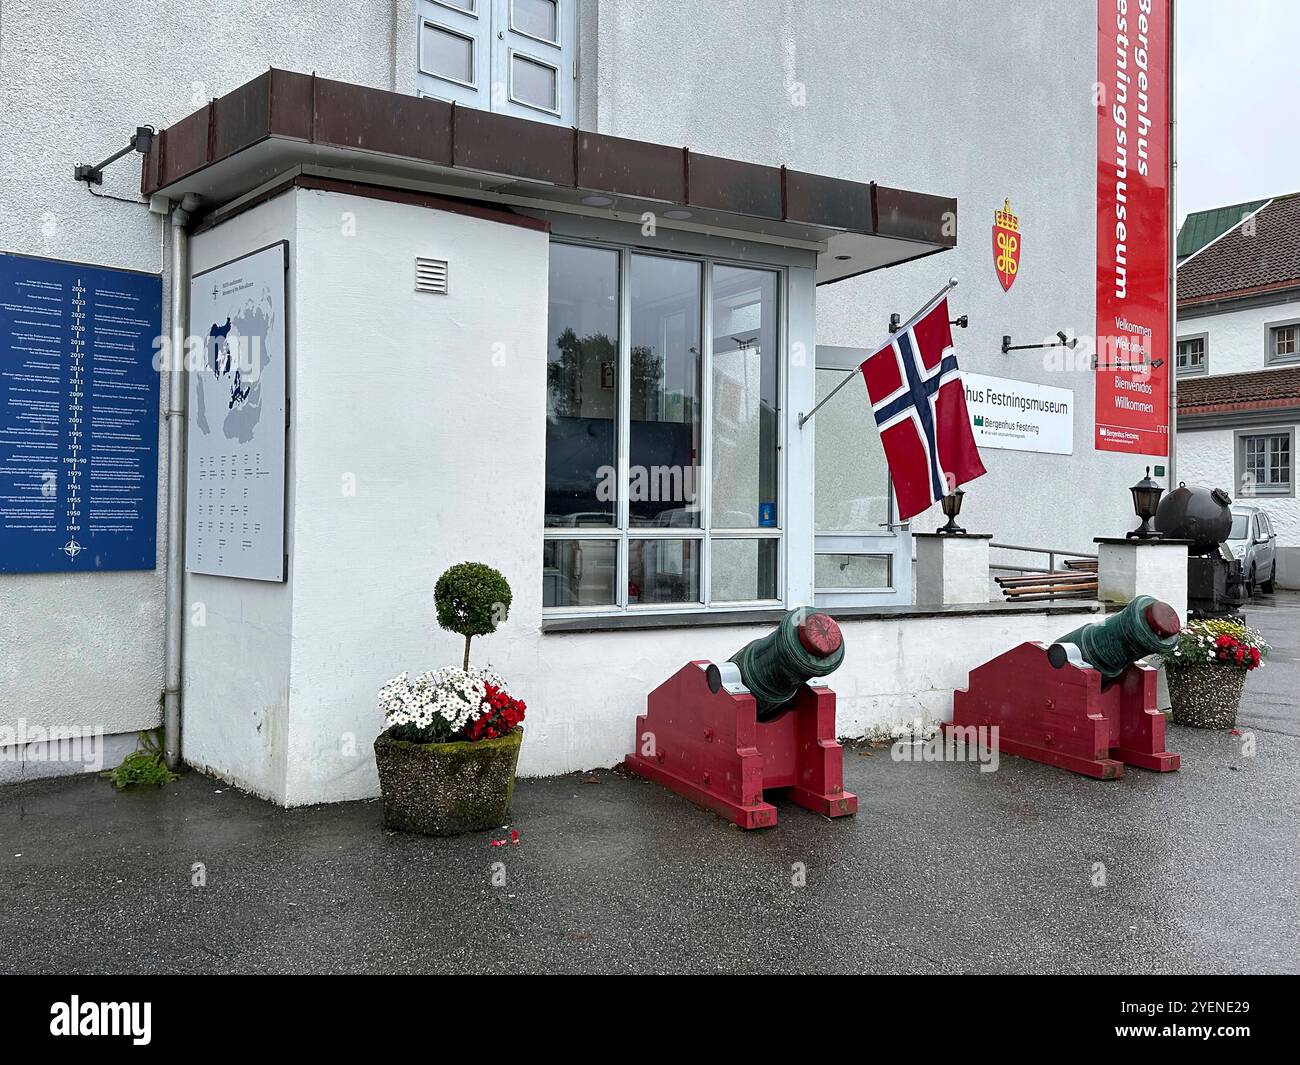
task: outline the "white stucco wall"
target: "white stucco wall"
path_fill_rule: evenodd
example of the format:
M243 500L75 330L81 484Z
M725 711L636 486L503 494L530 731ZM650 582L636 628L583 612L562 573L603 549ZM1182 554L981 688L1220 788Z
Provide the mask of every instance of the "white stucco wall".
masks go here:
M1300 501L1295 496L1275 498L1265 496L1239 497L1235 491L1234 437L1236 432L1251 430L1249 424L1242 427L1178 432L1179 479L1186 483L1225 488L1241 505L1258 507L1269 515L1277 534L1279 548L1300 548ZM1263 426L1258 432L1282 431L1286 426ZM1300 427L1296 428L1300 440Z
M692 657L723 659L765 630L746 625L564 634L541 632L542 541L548 234L428 208L299 189L256 208L195 239L197 269L266 243L287 227L292 230L290 583L283 585L205 577L189 578L189 595L206 606L206 626L187 628L185 757L288 805L368 797L378 790L370 744L383 726L374 696L388 677L459 662L461 640L436 626L431 588L442 569L469 558L500 567L513 586L514 606L498 634L475 640L473 661L499 669L529 706L520 773L542 775L616 763L626 753L647 693ZM852 654L831 681L840 696L840 732L856 735L895 721L940 720L970 668L1024 638L1050 640L1095 614L850 622L844 627ZM415 256L435 255L449 259L449 295L426 296L411 289ZM345 214L356 232L344 235Z
M308 0L286 7L245 0L199 5L183 0L156 0L107 6L86 0L4 0L0 12L0 250L165 273L162 221L141 205L94 197L71 177L76 163L95 163L125 144L137 125L166 126L274 65L379 87L414 90L415 0L359 0L346 4ZM157 570L92 574L0 575L0 727L13 727L20 718L40 726L88 724L116 734L157 726L163 675L163 603L167 472L164 447L159 478ZM140 169L137 155L108 168L101 192L138 200Z
M1003 333L1024 344L1050 339L1058 329L1085 338L1095 334L1095 155L1096 5L1060 0L1027 5L1006 0L959 4L917 4L911 0L868 0L850 4L801 0L600 0L598 14L583 21L598 89L584 94L585 114L603 132L690 147L694 150L958 198L958 249L818 290L817 343L866 347L882 338L891 312L907 314L952 274L962 279L950 303L954 314L970 314L971 328L955 334L962 369L1074 389L1074 455L1056 456L986 449L987 476L968 486L961 523L998 541L1092 552L1094 535L1121 535L1133 522L1128 488L1152 459L1093 450L1094 378L1086 358L1076 372L1052 367L1041 352L999 353ZM1022 220L1023 248L1019 278L1005 293L994 273L991 248L992 218L1007 197ZM943 522L937 507L916 518L915 528L930 530Z
M1177 326L1178 337L1185 338L1205 335L1207 342L1207 372L1212 375L1255 371L1297 364L1268 363L1269 326L1300 319L1300 299L1291 301L1202 315L1189 314L1185 309L1179 316Z

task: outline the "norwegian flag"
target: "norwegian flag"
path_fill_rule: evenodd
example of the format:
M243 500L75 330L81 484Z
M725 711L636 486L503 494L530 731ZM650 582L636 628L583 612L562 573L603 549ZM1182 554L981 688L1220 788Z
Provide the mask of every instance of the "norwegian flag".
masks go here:
M910 519L959 486L985 473L971 428L950 329L947 297L912 319L860 365L893 480L900 521Z

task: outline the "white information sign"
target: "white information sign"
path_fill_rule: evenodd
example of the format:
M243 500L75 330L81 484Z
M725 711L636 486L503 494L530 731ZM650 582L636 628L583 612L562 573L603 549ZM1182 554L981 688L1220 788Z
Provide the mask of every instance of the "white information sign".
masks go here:
M1001 449L1054 454L1073 454L1074 394L1072 390L966 372L962 372L965 395L977 445L981 448Z
M285 580L284 520L286 423L286 275L289 245L282 242L193 276L190 291L190 336L202 344L188 355L186 567L190 572L271 581Z

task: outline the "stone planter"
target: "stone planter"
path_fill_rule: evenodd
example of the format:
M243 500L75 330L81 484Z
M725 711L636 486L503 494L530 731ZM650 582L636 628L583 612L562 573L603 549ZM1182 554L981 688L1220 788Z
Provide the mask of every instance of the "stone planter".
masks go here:
M523 729L517 728L506 736L482 741L420 744L391 739L385 732L376 739L374 747L383 801L384 825L402 831L441 836L495 828L506 822L511 802Z
M1166 672L1171 703L1171 718L1174 723L1198 728L1229 729L1235 726L1247 670L1234 666L1204 664L1180 666L1171 666L1166 658Z

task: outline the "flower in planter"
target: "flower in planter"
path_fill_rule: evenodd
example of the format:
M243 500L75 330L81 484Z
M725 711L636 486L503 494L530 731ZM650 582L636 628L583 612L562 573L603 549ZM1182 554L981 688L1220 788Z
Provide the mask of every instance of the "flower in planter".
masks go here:
M489 739L506 735L523 721L526 703L511 696L504 680L492 670L446 668L423 672L413 679L405 672L387 682L379 691L379 708L384 712L388 735L392 738L420 744Z
M1271 648L1260 633L1238 622L1225 619L1192 620L1181 631L1177 648L1164 660L1167 667L1203 665L1228 666L1250 671L1262 665Z

